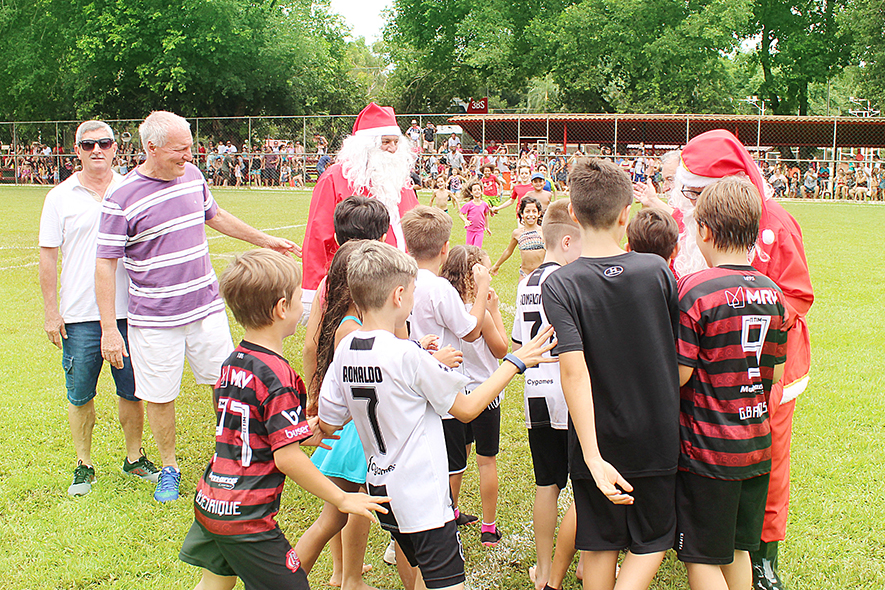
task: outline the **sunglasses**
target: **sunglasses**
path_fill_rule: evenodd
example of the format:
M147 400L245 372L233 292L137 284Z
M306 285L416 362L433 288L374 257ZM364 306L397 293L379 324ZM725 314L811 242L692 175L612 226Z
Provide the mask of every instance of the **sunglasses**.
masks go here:
M97 144L102 150L106 150L110 148L113 144L114 140L110 138L104 138L96 140L82 140L78 142L79 147L87 151L93 151L96 145Z

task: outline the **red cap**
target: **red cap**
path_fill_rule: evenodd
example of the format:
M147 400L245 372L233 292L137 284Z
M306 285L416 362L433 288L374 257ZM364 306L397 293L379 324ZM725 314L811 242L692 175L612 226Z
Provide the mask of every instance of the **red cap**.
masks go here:
M358 115L353 128L353 134L363 136L403 135L396 121L395 113L393 107L380 106L371 101Z
M745 174L756 187L761 197L765 195L765 182L755 162L747 150L733 134L723 128L706 132L695 137L686 145L681 154L681 163L676 173L677 179L685 186L702 188L724 177Z

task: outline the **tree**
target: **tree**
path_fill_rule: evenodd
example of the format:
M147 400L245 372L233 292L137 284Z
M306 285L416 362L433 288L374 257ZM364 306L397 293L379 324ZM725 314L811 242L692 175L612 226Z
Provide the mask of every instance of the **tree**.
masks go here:
M220 116L254 114L350 113L364 104L365 89L349 77L342 20L329 11L328 3L305 0L240 2L236 0L196 0L184 3L167 0L95 0L73 3L68 0L9 0L0 9L0 57L5 79L15 82L0 91L0 114L9 118L68 118L92 116L140 118L153 109L168 109L186 116Z
M858 62L863 65L859 68L860 83L858 94L862 94L876 104L880 110L885 110L885 3L880 0L855 0L839 17L842 28L854 31L854 48Z
M567 8L555 19L532 27L537 64L546 63L560 90L564 106L567 110L597 112L713 112L728 109L732 82L723 55L735 51L741 32L746 31L750 12L749 0L585 0Z
M763 80L755 93L765 98L774 114L808 114L809 84L816 82L825 82L853 59L850 27L840 27L837 21L846 4L845 0L756 0L754 7L754 33L759 37L758 60L763 72Z

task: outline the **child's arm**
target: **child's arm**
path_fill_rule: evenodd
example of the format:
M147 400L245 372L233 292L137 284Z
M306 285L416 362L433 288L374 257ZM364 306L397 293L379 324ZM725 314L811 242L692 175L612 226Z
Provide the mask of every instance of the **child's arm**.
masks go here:
M482 331L482 335L488 348L497 359L501 359L508 353L508 348L507 337L499 307L499 300L497 295L493 289L490 288L487 306L487 310Z
M462 422L466 423L477 417L498 395L518 372L516 365L510 362L503 362L491 377L479 386L468 396L462 392L458 393L452 406L448 411L451 415ZM552 326L548 326L545 330L540 331L537 336L519 349L515 356L529 368L543 362L555 362L556 358L543 358L543 354L551 350L556 344L555 340L551 342L547 342L553 334Z
M489 220L491 208L487 207L484 212L485 222L485 231L490 237L492 234L492 232L490 228Z
M481 264L477 263L473 268L474 281L476 286L475 302L469 313L476 319L476 325L472 330L460 339L473 343L482 333L483 322L484 323L490 284L490 277L488 269Z
M679 364L678 368L679 372L679 381L680 387L685 385L690 379L694 371L694 367Z
M451 199L455 206L458 211L460 211L461 205L460 199L459 198L456 193L449 191L448 192L448 197L451 198Z
M516 196L514 195L501 204L493 208L492 207L492 211L496 213L516 203Z
M302 371L308 392L308 400L306 409L307 415L316 415L318 388L313 387L312 382L317 366L317 357L318 337L323 313L322 304L321 290L317 289L313 300L312 309L306 328L303 351L303 367Z
M295 482L306 491L335 506L340 512L360 515L375 520L372 511L388 512L381 504L389 502L389 498L372 497L366 494L358 493L345 493L321 473L313 464L308 456L295 444L289 444L274 451L274 461L278 469Z
M571 417L582 448L585 462L597 486L610 501L616 504L632 504L634 498L623 492L629 492L634 489L618 472L615 468L601 457L596 436L594 407L590 379L583 351L562 352L559 357L562 388Z
M490 274L496 275L502 265L513 253L518 244L518 240L515 234L519 230L515 230L512 235L508 245L497 261L490 270Z

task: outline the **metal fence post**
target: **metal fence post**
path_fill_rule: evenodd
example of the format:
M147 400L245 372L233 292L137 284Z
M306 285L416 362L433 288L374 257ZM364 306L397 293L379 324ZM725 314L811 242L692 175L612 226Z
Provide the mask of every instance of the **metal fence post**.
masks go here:
M837 118L834 116L833 127L833 140L832 161L830 169L830 178L828 183L830 190L831 197L834 201L836 197L835 192L835 184L837 173L837 154L836 150L837 130Z
M305 187L308 178L306 160L306 121L307 117L302 115L303 127L303 132L301 161L302 178L304 182Z
M486 133L485 124L486 121L485 116L482 120L482 148L485 149L486 140L485 137Z
M613 156L617 156L618 152L617 143L618 145L618 119L615 115L614 124L614 139L613 152Z
M18 184L19 173L18 170L18 153L17 136L16 125L13 121L13 138L12 142L13 146L13 157L14 181L17 186Z
M690 140L690 116L686 114L686 135L685 144L687 144Z

